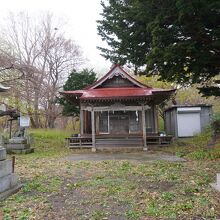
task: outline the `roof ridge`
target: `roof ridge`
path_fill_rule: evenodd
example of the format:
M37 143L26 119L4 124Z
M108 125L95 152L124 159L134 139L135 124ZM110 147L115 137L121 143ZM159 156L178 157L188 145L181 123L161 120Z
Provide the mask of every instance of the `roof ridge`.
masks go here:
M95 89L103 83L110 77L112 73L114 73L112 77L113 77L115 73L113 71L118 67L121 71L123 75L125 75L128 80L135 85L141 88L153 88L140 82L133 77L129 74L118 64L113 64L115 65L112 65L111 69L106 73L108 74L106 74L94 83L92 85L88 86L85 88L83 89L86 90L91 89Z

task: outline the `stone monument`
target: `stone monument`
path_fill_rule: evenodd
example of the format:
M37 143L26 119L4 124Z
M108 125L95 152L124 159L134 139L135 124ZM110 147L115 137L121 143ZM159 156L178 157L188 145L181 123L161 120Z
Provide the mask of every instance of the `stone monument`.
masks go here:
M6 154L6 149L2 146L4 143L2 136L0 139L0 200L1 200L7 197L17 191L21 188L21 185L18 184L18 178L16 174L14 172L14 164L11 159L7 159ZM7 88L3 86L0 83L0 92L3 92L8 90L10 88Z
M9 139L9 143L6 146L7 152L10 153L22 154L26 154L34 152L34 148L31 148L30 145L30 138L27 134L26 132L26 128L29 127L30 121L29 117L27 116L20 116L19 119L19 126L18 130L14 133L13 137Z

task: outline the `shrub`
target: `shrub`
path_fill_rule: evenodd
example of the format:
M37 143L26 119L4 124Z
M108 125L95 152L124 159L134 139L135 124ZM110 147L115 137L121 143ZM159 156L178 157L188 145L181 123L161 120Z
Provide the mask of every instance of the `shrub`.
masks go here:
M211 123L213 130L215 134L218 133L220 133L220 114L216 114L216 116L215 114L212 120L212 123Z
M193 152L189 154L188 155L189 158L197 160L212 160L219 159L220 157L220 149L216 148L218 149L213 149L209 150L201 149Z

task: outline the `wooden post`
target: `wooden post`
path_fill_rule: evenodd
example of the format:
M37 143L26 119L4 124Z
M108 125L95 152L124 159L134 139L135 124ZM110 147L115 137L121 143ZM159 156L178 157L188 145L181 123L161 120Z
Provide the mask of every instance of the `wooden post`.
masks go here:
M145 113L145 109L143 105L142 108L142 122L143 136L144 146L143 150L147 150L146 135L146 128Z
M84 129L84 114L83 110L80 110L80 135L82 136L84 132L83 133Z
M92 144L93 146L92 151L95 152L96 151L95 140L95 123L94 112L93 107L91 113L91 117L92 131Z
M14 173L15 169L15 156L12 156L12 173Z
M11 139L12 135L12 120L10 120L9 127L9 139Z
M154 117L154 119L155 127L154 125L155 133L158 133L159 123L158 112L157 107L155 104L153 108L154 114L153 113Z

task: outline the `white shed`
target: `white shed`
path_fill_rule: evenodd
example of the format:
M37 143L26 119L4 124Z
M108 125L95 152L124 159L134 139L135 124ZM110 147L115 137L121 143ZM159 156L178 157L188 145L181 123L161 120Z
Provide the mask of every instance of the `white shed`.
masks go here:
M212 106L208 105L200 104L202 105L179 105L173 106L165 110L165 129L167 134L172 135L176 137L191 137L201 132L202 131L209 125L211 117L212 111Z

